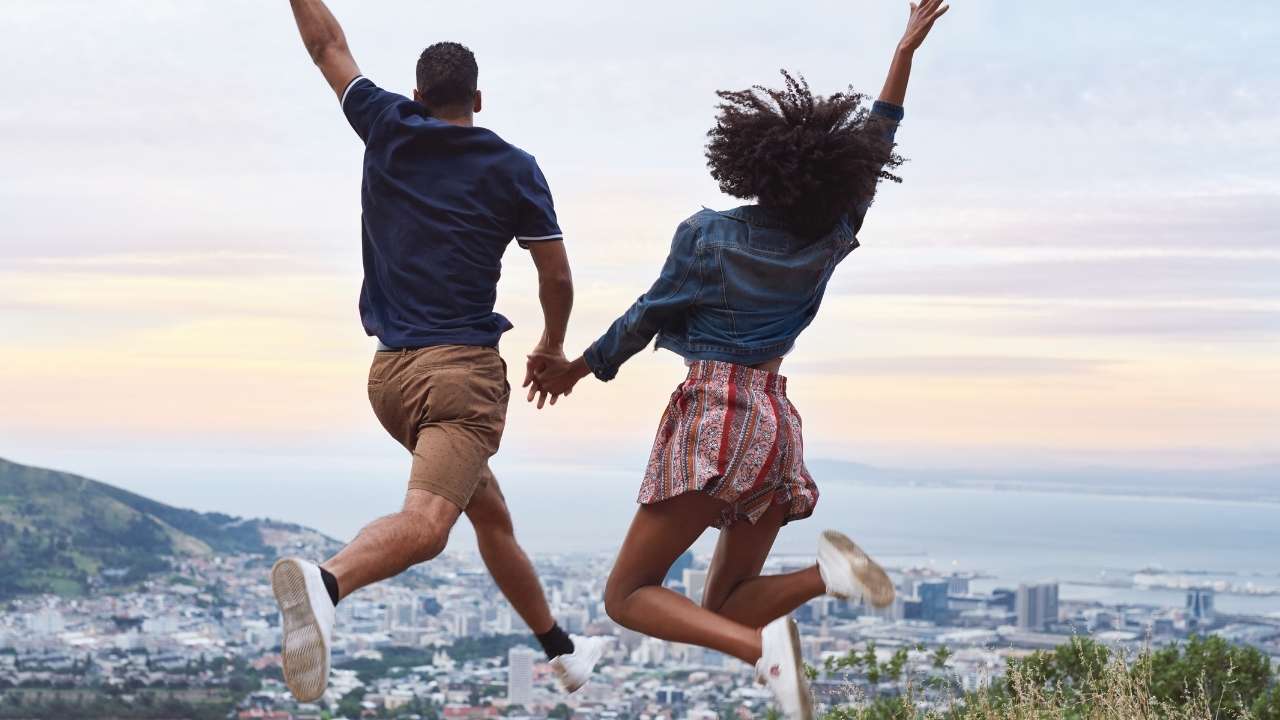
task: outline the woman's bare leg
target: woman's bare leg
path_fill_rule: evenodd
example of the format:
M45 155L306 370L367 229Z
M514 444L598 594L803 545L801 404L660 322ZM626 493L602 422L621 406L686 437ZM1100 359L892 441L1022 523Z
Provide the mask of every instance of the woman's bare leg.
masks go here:
M679 555L686 551L717 518L725 505L720 500L698 493L689 493L652 505L642 505L637 512L607 583L605 593L606 609L611 618L625 627L660 639L697 645L729 654L751 664L761 656L761 639L759 629L723 617L694 603L686 597L661 586L665 575Z
M742 521L722 530L711 564L703 597L703 606L733 621L753 627L761 627L778 618L786 615L810 600L826 593L825 587L816 565L799 571L779 575L761 576L760 572L784 521L787 509L785 505L774 505L754 524Z

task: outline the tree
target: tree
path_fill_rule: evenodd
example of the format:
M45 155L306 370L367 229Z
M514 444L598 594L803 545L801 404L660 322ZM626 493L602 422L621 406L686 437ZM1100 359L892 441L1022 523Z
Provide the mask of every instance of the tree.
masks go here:
M366 693L364 688L360 687L352 690L342 697L339 702L336 709L337 714L349 718L359 718L362 713L361 703Z
M573 714L572 710L564 703L558 703L548 714L549 720L569 720Z
M1273 686L1255 701L1251 709L1251 720L1280 720L1280 687Z
M1170 645L1155 652L1145 662L1150 665L1141 669L1149 671L1152 696L1165 702L1181 703L1198 690L1203 690L1211 710L1223 718L1241 718L1266 692L1273 678L1269 658L1255 648L1233 645L1220 637L1192 636L1185 645Z
M869 683L873 686L880 684L881 672L876 653L876 645L874 640L868 640L864 652L864 662L866 666L866 676Z
M940 645L932 654L932 666L936 669L941 670L945 669L949 660L954 654L946 645Z

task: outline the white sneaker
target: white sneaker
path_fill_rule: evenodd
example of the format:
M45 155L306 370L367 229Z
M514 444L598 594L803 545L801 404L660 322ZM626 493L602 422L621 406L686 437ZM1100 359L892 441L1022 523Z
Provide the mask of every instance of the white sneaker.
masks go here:
M606 642L605 638L580 636L571 636L575 649L573 653L558 656L550 661L550 665L565 692L571 694L581 688L589 679L604 650Z
M299 702L312 702L322 697L326 689L330 670L330 657L332 630L335 619L335 607L326 589L318 565L295 558L283 558L275 564L271 572L272 588L281 612L283 676L286 684Z
M893 583L883 569L862 550L848 536L833 530L827 530L821 534L818 550L818 566L828 594L843 599L864 598L877 608L882 608L892 604L895 594Z
M762 655L756 666L758 676L771 690L784 717L790 720L813 720L812 700L801 656L799 634L795 623L790 617L783 617L770 623L762 629Z

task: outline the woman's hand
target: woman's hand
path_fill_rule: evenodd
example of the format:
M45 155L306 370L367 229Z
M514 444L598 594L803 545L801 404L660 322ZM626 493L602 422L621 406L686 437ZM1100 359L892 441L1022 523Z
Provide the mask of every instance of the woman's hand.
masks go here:
M571 362L562 357L558 358L544 358L534 375L533 385L541 395L537 407L541 409L547 396L550 395L550 402L553 406L561 395L569 395L578 381L591 372L582 356ZM533 399L531 390L530 402Z
M949 10L949 5L944 4L944 0L924 0L920 3L910 2L911 11L907 27L899 44L901 50L912 52L921 46L933 26L934 22Z

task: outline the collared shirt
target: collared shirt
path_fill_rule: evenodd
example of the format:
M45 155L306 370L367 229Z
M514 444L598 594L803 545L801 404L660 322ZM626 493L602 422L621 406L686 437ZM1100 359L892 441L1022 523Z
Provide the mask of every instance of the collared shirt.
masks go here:
M456 126L431 117L425 107L407 97L381 89L362 75L349 84L340 100L343 112L365 145L362 190L362 236L364 280L358 305L365 332L392 348L450 345L496 346L501 335L513 325L494 309L502 256L513 237L525 248L530 243L563 239L547 182L534 158L485 128Z

